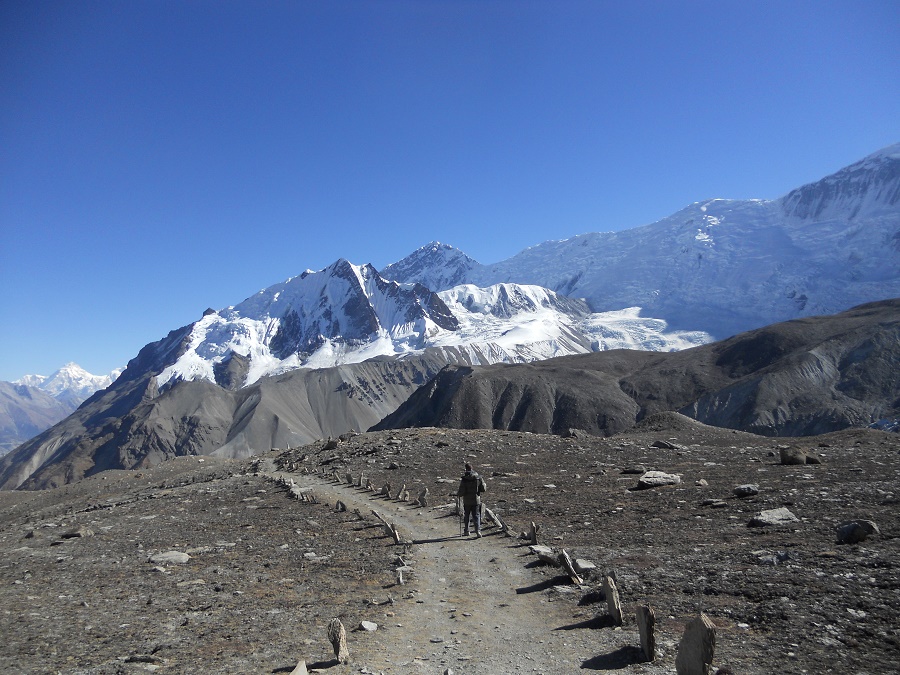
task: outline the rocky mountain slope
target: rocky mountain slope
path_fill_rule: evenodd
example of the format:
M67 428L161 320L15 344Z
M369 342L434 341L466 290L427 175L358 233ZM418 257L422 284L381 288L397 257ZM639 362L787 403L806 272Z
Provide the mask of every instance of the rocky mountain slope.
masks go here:
M677 411L707 424L768 435L812 435L853 426L864 426L883 418L900 417L900 299L864 305L833 316L798 319L747 332L723 341L673 353L619 350L566 357L528 364L447 368L374 428L379 429L418 427L488 428L559 434L575 427L591 434L619 433L654 412Z
M712 199L695 203L651 225L613 232L593 233L535 245L507 260L484 266L446 245L430 244L382 270L385 278L408 282L487 285L504 282L537 285L571 297L585 298L592 309L599 312L639 306L643 315L663 319L673 328L704 331L719 340L742 331L798 317L834 313L864 302L900 296L900 143L881 150L821 180L796 189L777 200ZM437 278L432 270L441 269L445 261L452 274Z

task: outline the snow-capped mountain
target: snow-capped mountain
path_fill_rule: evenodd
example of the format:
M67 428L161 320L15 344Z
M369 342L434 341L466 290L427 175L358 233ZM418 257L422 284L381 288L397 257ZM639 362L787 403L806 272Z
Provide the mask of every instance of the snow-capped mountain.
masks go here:
M108 375L93 375L73 362L69 362L49 376L35 375L26 375L12 383L36 388L59 400L74 404L75 407L96 392L109 386L121 373L121 369L115 370Z
M382 271L341 260L318 272L310 271L266 289L236 305L214 311L144 347L117 380L61 422L0 459L0 487L50 487L110 468L149 466L176 455L209 453L237 457L371 427L427 383L433 394L437 374L449 364L473 365L526 361L614 348L677 350L748 329L810 314L831 314L863 303L900 297L900 148L894 145L828 177L770 201L716 199L695 203L656 223L631 230L584 235L534 246L503 262L483 266L449 246L431 243ZM857 359L870 359L863 379L876 379L878 394L896 408L896 362L890 345L855 341L838 365L849 373L850 392ZM739 411L751 404L763 415L779 416L779 395L752 401L755 389L734 385L742 369L716 376L717 406ZM653 378L612 385L615 396L658 394L652 382L666 381L685 396L697 388L684 370L653 366ZM777 357L796 340L770 341L741 340L735 362L743 365ZM801 358L811 364L800 373L813 382L836 369L815 352ZM609 362L663 364L666 357L632 352L617 355ZM778 330L787 336L808 331L816 322L806 320ZM591 399L594 389L578 375L573 380ZM876 311L890 314L896 302L880 302ZM853 397L843 390L825 400ZM636 415L634 404L624 401L629 415Z
M74 363L68 363L50 376L26 375L12 383L0 382L0 456L68 416L84 401L96 392L109 386L122 371L118 370L106 376L93 375Z
M216 312L210 310L192 327L179 354L156 378L161 388L173 381L207 380L231 388L251 385L261 378L300 368L322 368L361 362L374 357L402 358L441 350L448 362L475 365L503 362L520 362L614 347L645 347L671 351L711 340L701 332L667 332L665 322L640 318L635 311L605 315L592 313L587 305L542 288L504 283L483 289L464 285L436 294L419 284L402 284L384 279L371 265L356 266L343 259L318 272L308 272L261 291L237 305Z
M398 262L389 265L378 272L387 280L405 281L413 279L430 289L443 290L468 283L476 269L480 269L482 265L464 253L446 244L431 242Z
M642 315L662 318L675 328L701 330L720 339L744 330L795 317L833 313L866 301L900 296L900 147L897 143L825 178L797 189L774 201L713 199L695 203L656 223L624 231L587 234L533 246L505 261L487 266L468 261L465 282L481 286L507 282L541 286L571 297L585 298L594 311L612 311L630 307L640 307ZM440 264L439 256L456 261L461 255L447 247L432 244L385 269L386 276L405 283L434 278L430 270Z

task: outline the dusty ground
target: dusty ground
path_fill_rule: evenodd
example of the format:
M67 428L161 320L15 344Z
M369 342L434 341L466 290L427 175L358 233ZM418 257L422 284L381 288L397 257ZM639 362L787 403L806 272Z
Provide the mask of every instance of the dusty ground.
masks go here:
M474 673L671 672L684 624L703 610L717 626L716 666L737 673L900 673L900 563L899 559L900 435L858 430L809 439L772 439L702 427L669 415L638 433L611 438L564 438L505 432L425 429L362 434L326 451L321 443L242 462L193 457L174 460L149 471L110 472L60 489L34 493L0 493L0 671L29 673L289 673L299 661L329 673ZM488 479L487 502L518 532L537 522L542 543L563 548L615 577L625 606L625 626L610 626L595 574L577 588L556 569L540 566L519 540L486 528L483 540L462 539L449 497L467 459ZM301 472L335 470L416 493L428 486L431 500L425 509ZM633 608L650 603L657 615L658 659L642 663ZM855 546L835 544L835 526L854 517L874 520L882 532ZM336 615L347 626L351 662L337 666L324 627ZM800 521L784 528L748 528L749 519L761 510L786 506ZM822 456L822 465L781 466L776 455L781 444L800 444ZM681 485L633 492L640 467L681 474ZM274 479L284 473L318 497L318 504L294 501ZM403 535L415 541L407 553L384 534L371 508L395 522ZM152 554L175 550L191 555L186 563L153 563ZM402 586L394 578L398 553L413 570ZM735 485L757 483L756 497L734 497ZM380 625L376 632L353 631L363 619ZM650 448L653 441L670 441L673 449ZM333 510L339 498L350 510Z

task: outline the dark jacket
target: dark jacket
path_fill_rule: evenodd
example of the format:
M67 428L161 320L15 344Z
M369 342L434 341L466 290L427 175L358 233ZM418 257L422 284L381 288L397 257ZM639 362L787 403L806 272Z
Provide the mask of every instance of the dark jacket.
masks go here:
M464 505L476 505L480 504L480 495L486 491L486 485L482 477L477 473L473 471L466 471L462 476L457 494L457 496L462 497Z

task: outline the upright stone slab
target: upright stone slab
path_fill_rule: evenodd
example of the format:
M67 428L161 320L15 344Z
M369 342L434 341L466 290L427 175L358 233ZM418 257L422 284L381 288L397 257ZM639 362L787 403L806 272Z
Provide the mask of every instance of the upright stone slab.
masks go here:
M611 577L605 576L602 585L602 589L606 598L608 612L616 626L621 626L623 622L621 604L617 587L614 580Z
M710 667L714 657L716 632L715 626L707 616L701 613L699 617L687 624L681 640L675 662L677 675L709 675Z
M636 610L636 621L638 626L641 642L641 647L646 661L654 662L656 654L655 629L655 613L651 606L639 606Z
M347 647L346 635L346 631L342 623L338 618L334 618L329 623L327 627L327 636L332 645L337 661L341 664L346 664L349 660L349 655Z

